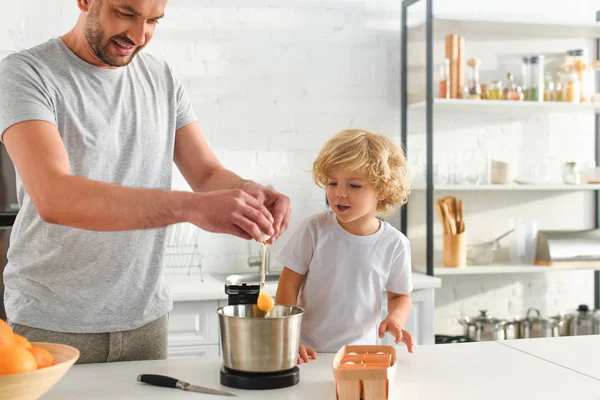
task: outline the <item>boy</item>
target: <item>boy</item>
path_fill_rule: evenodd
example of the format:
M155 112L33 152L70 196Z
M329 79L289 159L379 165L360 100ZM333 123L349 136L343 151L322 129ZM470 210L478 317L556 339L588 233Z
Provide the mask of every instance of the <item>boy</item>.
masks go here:
M327 197L331 210L306 218L278 256L278 260L285 265L280 278L276 296L276 304L301 305L305 310L303 319L298 363L308 362L309 358L316 359L316 352L335 352L342 346L352 344L376 344L377 332L381 339L387 331L396 337L396 343L405 342L410 353L414 350L412 336L403 327L410 313L412 288L409 241L405 236L386 222L380 220L375 216L389 212L392 208L406 203L409 192L409 181L406 172L406 160L401 150L389 138L362 130L345 130L329 139L313 164L313 178L316 184L326 188ZM376 324L381 314L383 290L387 290L388 314L376 331Z

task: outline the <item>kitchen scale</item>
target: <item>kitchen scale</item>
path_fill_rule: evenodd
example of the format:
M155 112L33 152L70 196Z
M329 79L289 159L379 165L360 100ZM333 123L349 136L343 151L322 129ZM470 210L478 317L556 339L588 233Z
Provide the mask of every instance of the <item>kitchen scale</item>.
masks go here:
M239 371L228 368L223 365L220 372L220 383L225 386L239 389L252 390L263 390L283 388L293 386L299 382L299 368L296 366L289 370L273 372L251 372ZM260 289L260 285L249 285L244 283L239 285L229 284L225 284L225 292L228 296L228 305L252 304L256 304Z

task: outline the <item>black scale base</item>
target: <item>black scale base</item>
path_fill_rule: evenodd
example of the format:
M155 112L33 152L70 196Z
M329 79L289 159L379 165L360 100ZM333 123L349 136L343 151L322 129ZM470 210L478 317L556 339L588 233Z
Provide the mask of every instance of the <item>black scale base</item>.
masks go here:
M248 390L262 390L283 388L293 386L299 382L299 369L297 366L289 370L272 373L260 373L242 372L230 369L222 365L220 373L220 382L222 385L234 388Z

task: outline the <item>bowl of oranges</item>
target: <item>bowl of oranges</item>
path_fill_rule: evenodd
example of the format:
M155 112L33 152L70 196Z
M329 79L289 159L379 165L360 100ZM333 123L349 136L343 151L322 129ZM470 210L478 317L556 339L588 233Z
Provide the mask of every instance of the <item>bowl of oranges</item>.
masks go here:
M8 324L0 318L0 400L35 400L39 398L58 382L79 357L79 350L70 346L52 343L30 342L22 336L14 333Z

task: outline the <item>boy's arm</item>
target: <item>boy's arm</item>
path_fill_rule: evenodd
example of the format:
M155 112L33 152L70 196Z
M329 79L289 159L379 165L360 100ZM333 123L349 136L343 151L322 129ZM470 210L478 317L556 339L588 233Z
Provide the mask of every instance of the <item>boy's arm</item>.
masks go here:
M276 294L276 304L293 305L297 305L297 299L304 277L304 275L297 273L286 267L285 266L280 277Z
M276 304L292 305L296 305L299 291L305 276L301 274L297 273L286 267L285 266L279 280L276 296ZM304 345L300 344L298 362L300 364L308 362L310 358L316 359L317 355L314 349L306 348Z
M388 305L388 318L392 318L403 328L409 316L412 307L411 294L399 294L387 291Z
M388 290L388 315L381 323L378 330L379 336L382 339L387 331L396 338L396 344L403 342L405 343L408 349L409 353L413 352L414 345L412 335L404 329L404 324L406 323L412 307L410 294L401 294L390 292Z

